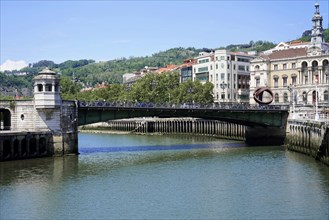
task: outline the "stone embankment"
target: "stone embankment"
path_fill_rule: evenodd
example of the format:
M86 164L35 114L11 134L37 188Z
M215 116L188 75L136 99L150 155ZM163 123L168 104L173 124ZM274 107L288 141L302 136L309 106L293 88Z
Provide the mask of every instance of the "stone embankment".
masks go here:
M164 119L158 118L137 118L133 119L116 120L105 122L97 123L80 127L80 131L84 131L102 133L122 133L153 134L173 134L177 133L182 134L203 135L236 140L245 140L247 127L246 126L225 122L213 120L207 120L192 118L168 118ZM285 143L288 150L299 152L310 156L328 165L329 165L329 124L324 122L318 122L313 120L297 119L293 120L289 119L287 125Z
M167 119L155 118L136 118L134 119L130 119L116 120L105 122L97 123L80 127L79 130L82 131L91 130L95 131L125 132L141 134L147 133L150 134L172 134L179 133L188 134L195 135L193 134L212 136L229 139L238 140L244 140L245 136L246 126L226 122L211 120L207 120L192 118L171 118Z
M309 120L293 119L295 120L289 119L287 126L286 145L288 150L299 152L310 156L328 165L329 165L329 124L328 122Z

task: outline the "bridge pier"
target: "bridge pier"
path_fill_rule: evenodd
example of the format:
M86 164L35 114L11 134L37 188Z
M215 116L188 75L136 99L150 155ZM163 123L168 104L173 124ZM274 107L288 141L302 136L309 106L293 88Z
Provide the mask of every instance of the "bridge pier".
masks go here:
M251 146L274 146L283 145L285 140L286 135L286 131L285 127L268 127L256 126L252 127L248 126L246 129L245 133L246 143L247 144Z

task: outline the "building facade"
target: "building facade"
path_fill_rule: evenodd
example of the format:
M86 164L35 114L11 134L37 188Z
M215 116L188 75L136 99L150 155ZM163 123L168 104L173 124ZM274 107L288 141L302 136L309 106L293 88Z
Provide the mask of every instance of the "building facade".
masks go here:
M323 38L322 17L319 11L319 4L316 2L314 15L312 19L312 27L311 42L299 42L295 41L288 43L280 43L274 48L261 54L251 61L250 96L250 103L255 104L253 97L254 91L260 87L269 87L272 91L274 95L273 100L274 104L291 104L310 105L329 106L329 100L328 96L329 86L329 45L325 43Z
M240 52L232 52L225 50L215 50L217 51L205 52L200 52L199 56L195 58L196 62L193 66L192 71L192 81L198 80L203 83L208 81L214 85L213 93L214 101L215 103L226 102L238 103L245 102L249 102L249 89L250 71L249 73L250 61L255 57L249 54ZM181 72L181 76L183 75Z
M74 101L62 101L60 94L60 78L58 74L48 69L44 69L34 77L34 100L22 100L0 101L0 160L29 158L33 157L72 154L78 154L77 106Z

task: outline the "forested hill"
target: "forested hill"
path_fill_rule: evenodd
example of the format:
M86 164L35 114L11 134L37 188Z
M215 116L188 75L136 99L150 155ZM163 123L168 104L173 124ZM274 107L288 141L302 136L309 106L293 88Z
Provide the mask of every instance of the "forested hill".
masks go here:
M32 76L47 66L57 72L61 73L63 77L68 77L81 82L85 85L94 86L99 83L105 82L109 84L118 83L122 83L122 74L138 71L146 66L153 67L164 67L168 64L182 64L184 60L198 56L199 52L220 49L226 49L232 51L252 51L250 50L263 51L269 49L275 46L273 43L265 41L251 41L246 44L229 45L226 47L207 49L209 48L203 48L197 49L193 47L183 48L182 47L169 49L168 50L155 53L151 56L139 57L120 58L108 61L100 62L96 62L90 59L84 59L76 61L69 60L59 64L54 63L53 61L43 60L29 65L29 67L24 68L19 71L29 73L29 76L13 76L12 73L16 73L18 71L14 71L2 73L0 71L0 88L6 88L9 92L17 89L20 91L24 88L32 89Z

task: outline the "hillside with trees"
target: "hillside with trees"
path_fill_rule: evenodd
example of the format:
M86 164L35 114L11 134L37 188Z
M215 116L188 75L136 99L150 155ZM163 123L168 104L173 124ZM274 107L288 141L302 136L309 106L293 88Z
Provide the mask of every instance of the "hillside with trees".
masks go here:
M132 73L140 70L146 66L151 67L164 67L168 64L182 64L184 60L196 57L202 51L210 51L220 49L225 49L231 51L244 51L242 52L254 51L261 52L273 48L276 44L266 41L250 41L249 43L243 44L232 44L225 47L213 48L214 49L204 48L197 49L193 47L184 48L182 47L174 48L158 52L150 56L140 57L132 57L126 58L124 57L112 60L96 63L93 59L70 60L57 64L52 61L46 60L42 60L36 63L30 64L26 67L18 71L6 71L3 73L0 72L0 94L2 95L1 99L5 96L13 96L16 92L20 96L27 96L30 94L23 91L32 91L32 80L33 76L46 67L50 68L61 74L62 80L64 87L63 93L75 93L75 91L84 87L94 87L98 84L102 83L109 84L122 84L122 75L126 73ZM70 80L77 84L73 88L64 88ZM324 31L324 38L326 42L329 42L329 31L328 29ZM298 40L306 41L310 40L310 36L304 36ZM20 76L13 75L18 72L24 72L28 75Z

